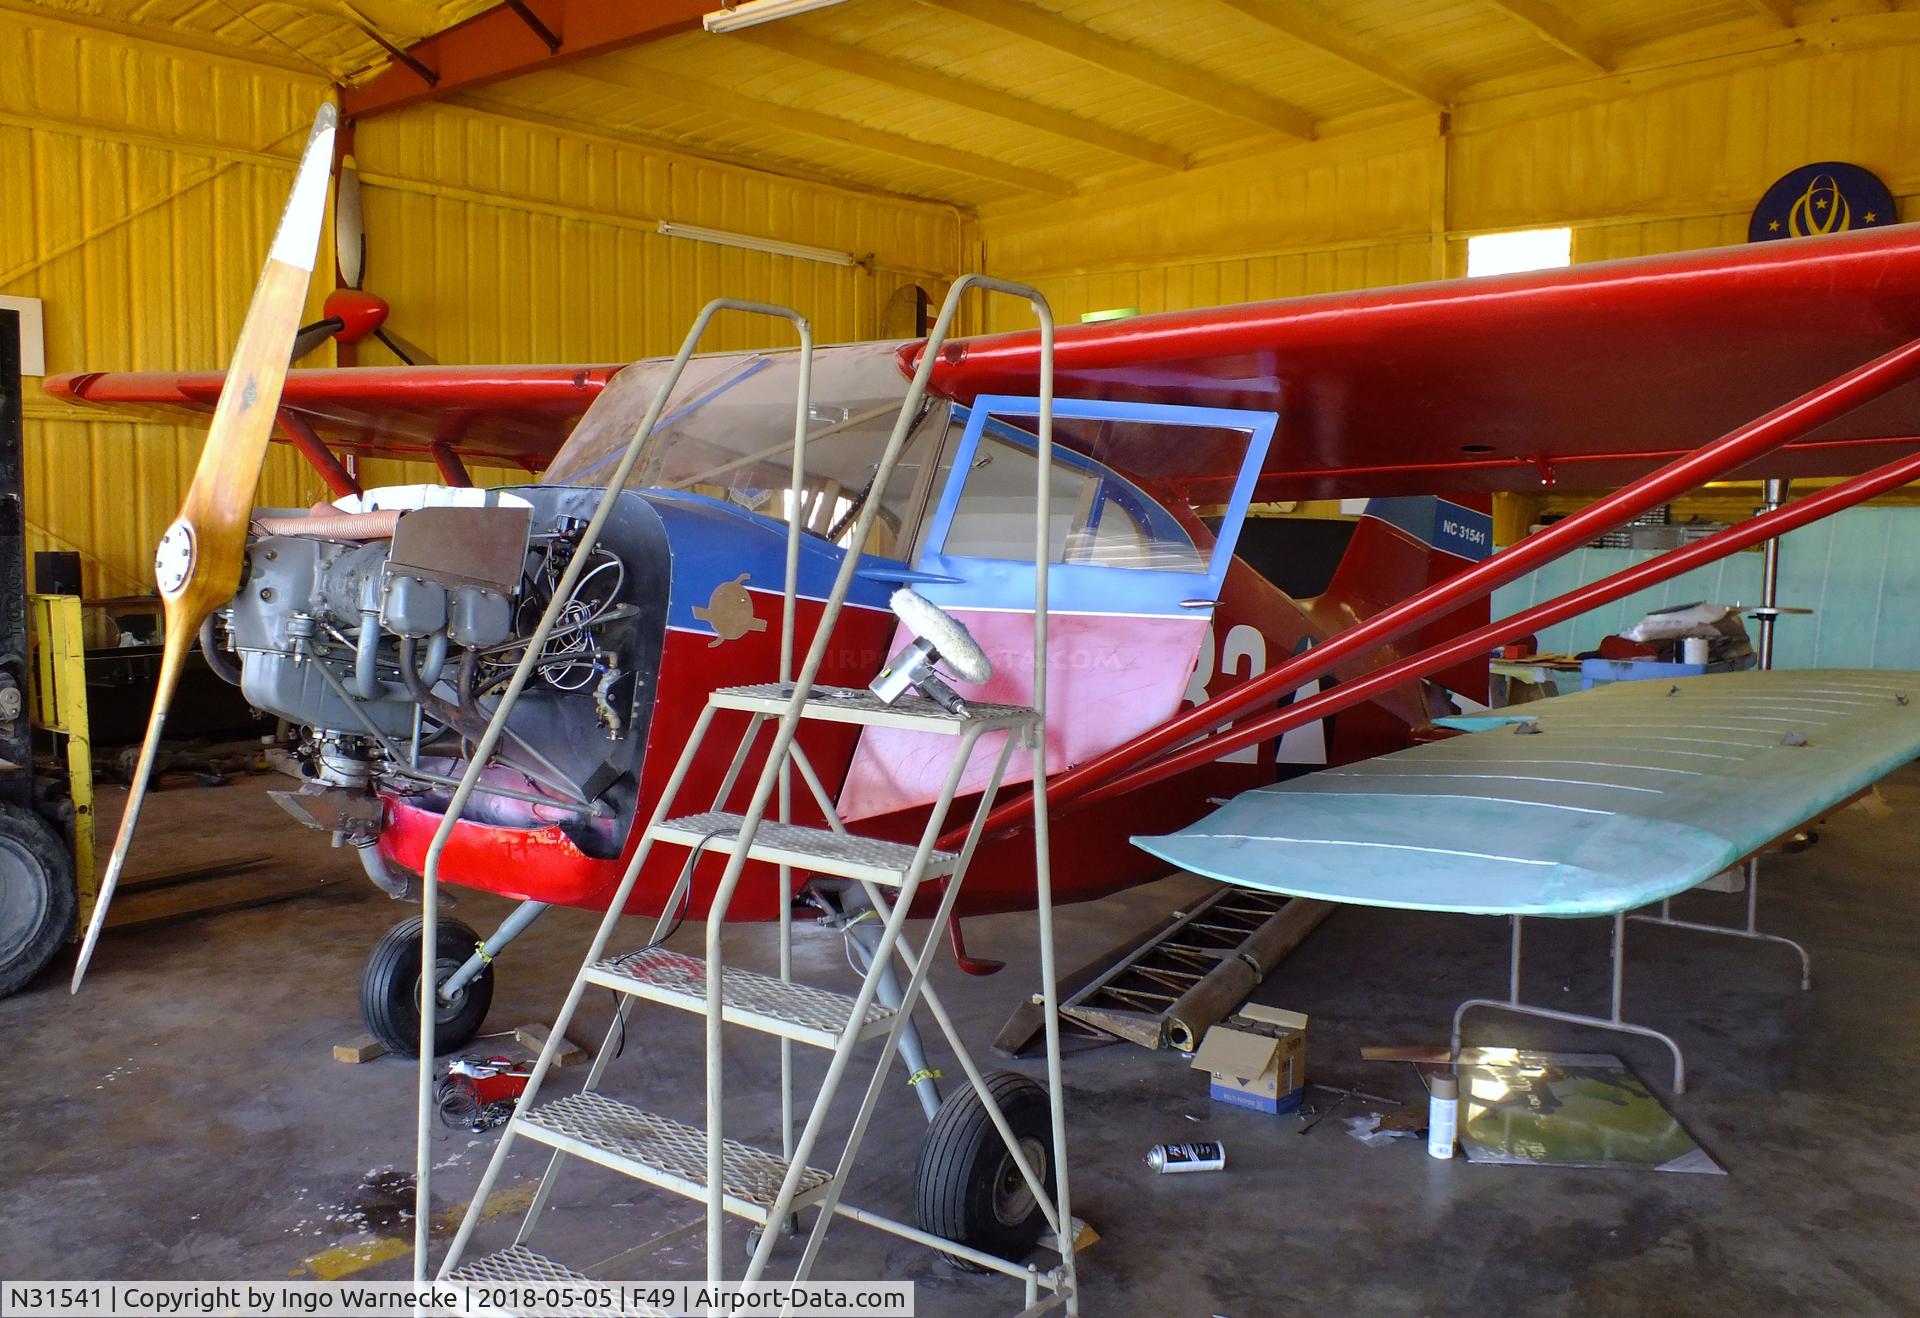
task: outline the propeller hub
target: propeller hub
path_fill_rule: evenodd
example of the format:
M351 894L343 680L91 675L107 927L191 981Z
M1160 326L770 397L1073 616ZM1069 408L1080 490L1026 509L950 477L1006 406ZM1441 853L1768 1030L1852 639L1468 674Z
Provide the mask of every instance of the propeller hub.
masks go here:
M192 527L184 520L177 520L165 532L156 550L155 569L157 586L163 596L174 596L181 592L192 575L196 554L196 544Z
M389 315L389 306L381 297L358 289L342 288L329 293L324 302L325 317L338 319L342 326L334 335L338 342L349 345L357 344L380 329Z

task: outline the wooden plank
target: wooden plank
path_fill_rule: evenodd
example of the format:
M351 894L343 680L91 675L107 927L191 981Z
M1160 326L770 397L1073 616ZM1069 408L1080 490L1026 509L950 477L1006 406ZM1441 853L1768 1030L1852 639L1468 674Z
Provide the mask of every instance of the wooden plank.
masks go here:
M344 1042L333 1045L332 1051L335 1062L351 1064L361 1064L385 1055L386 1048L371 1035L362 1033Z
M516 1026L513 1031L514 1038L523 1047L537 1055L544 1050L551 1035L550 1027L540 1022ZM555 1056L555 1065L563 1067L585 1063L591 1056L588 1050L570 1038L564 1038L564 1045Z

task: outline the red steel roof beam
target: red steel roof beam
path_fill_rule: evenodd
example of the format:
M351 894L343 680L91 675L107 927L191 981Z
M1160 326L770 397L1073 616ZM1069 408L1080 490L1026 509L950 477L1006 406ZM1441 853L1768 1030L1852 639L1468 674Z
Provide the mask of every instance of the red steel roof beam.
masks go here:
M398 61L362 84L345 88L342 97L343 118L363 120L419 103L446 98L496 81L697 29L703 14L715 6L710 0L522 0L516 4L502 4L409 46L406 55L433 75L432 81Z

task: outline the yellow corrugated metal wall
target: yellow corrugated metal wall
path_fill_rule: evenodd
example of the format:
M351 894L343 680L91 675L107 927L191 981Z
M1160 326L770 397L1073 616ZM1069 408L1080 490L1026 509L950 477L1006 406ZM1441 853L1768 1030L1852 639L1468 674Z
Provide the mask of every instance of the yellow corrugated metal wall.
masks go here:
M986 214L979 225L984 259L996 273L1039 283L1065 322L1088 310L1132 306L1151 311L1412 281L1463 271L1465 238L1479 232L1564 224L1575 227L1575 259L1592 260L1743 241L1748 211L1771 181L1797 165L1824 159L1849 160L1875 170L1894 191L1906 220L1920 215L1920 44L1889 44L1892 28L1865 22L1843 25L1826 45L1800 42L1736 56L1701 55L1662 69L1460 105L1449 115L1231 162L1100 198ZM995 307L995 328L1017 328L1017 314Z
M950 208L861 193L628 146L454 107L409 111L359 127L357 146L371 254L366 285L392 302L394 329L446 362L623 361L672 351L700 303L722 294L788 302L812 317L822 343L875 335L890 294L915 278L937 293L960 252L962 218ZM49 373L86 369L205 369L224 363L291 180L292 157L326 88L323 80L273 66L143 41L58 19L0 10L0 178L8 181L0 242L0 291L45 300ZM195 429L99 419L40 398L28 382L26 479L30 547L79 550L89 597L150 592L152 546L175 510L200 448ZM699 245L654 232L663 218L873 256L871 270ZM299 504L324 496L324 486L291 451L276 445L259 493L262 503ZM781 329L731 322L711 336L714 348L781 342ZM367 463L364 480L432 479L413 464ZM476 479L515 479L515 473L476 471ZM372 346L362 362L392 361Z

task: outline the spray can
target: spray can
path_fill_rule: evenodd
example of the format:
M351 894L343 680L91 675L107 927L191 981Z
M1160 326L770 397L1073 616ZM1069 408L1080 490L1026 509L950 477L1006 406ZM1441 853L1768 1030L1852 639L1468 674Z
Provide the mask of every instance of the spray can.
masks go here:
M1146 1165L1157 1174L1168 1174L1222 1170L1226 1162L1226 1151L1223 1141L1199 1141L1156 1145L1148 1151L1145 1157Z
M1428 1152L1432 1157L1446 1159L1453 1157L1457 1136L1458 1098L1458 1083L1455 1075L1450 1071L1434 1075L1430 1082Z

